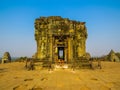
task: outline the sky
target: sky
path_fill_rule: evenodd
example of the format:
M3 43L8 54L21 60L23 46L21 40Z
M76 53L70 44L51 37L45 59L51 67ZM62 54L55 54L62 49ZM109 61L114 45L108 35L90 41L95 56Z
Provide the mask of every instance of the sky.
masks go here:
M34 36L34 25L35 19L40 17L41 16L60 16L64 18L69 18L70 20L74 20L84 22L86 22L86 25L88 33L88 38L86 41L86 52L88 52L93 56L102 56L108 54L112 48L115 52L120 52L120 0L0 0L0 57L2 57L4 53L4 52L8 51L12 57L19 57L24 56L31 57L36 51L36 42Z

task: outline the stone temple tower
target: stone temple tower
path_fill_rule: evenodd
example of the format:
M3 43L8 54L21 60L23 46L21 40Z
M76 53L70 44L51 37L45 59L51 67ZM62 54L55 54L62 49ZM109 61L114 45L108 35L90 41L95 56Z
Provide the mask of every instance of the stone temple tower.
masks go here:
M35 38L37 45L37 47L36 58L40 60L48 60L54 62L58 62L56 61L61 60L67 63L70 62L75 61L73 60L78 60L86 55L86 45L87 33L87 29L85 25L85 22L76 21L74 20L70 20L67 18L63 18L59 16L50 16L48 17L41 17L36 19L35 22Z

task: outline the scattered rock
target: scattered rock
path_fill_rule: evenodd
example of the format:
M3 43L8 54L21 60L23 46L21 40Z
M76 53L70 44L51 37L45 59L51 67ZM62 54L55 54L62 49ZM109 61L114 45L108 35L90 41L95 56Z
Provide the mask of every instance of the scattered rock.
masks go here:
M47 78L42 78L41 81L48 80Z
M34 87L30 90L43 90L43 88L39 87Z
M26 79L23 81L32 81L34 79Z
M98 81L98 79L96 78L91 78L91 80Z
M19 85L15 87L14 86L13 90L28 90L25 88L27 87L23 85Z
M19 85L15 87L14 86L13 90L17 90L18 87L19 89Z

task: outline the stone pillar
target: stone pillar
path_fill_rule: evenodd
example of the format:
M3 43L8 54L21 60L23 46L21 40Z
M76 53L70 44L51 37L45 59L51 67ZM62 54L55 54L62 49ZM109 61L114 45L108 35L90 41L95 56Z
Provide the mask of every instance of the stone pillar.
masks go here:
M49 44L50 46L49 47L50 51L49 49L50 53L49 51L50 56L50 60L48 61L52 61L53 53L53 40L52 35L50 35L49 40L50 40Z
M52 37L52 61L56 62L55 61L56 59L55 56L55 39L56 38Z
M71 54L70 51L71 53L70 48L70 38L68 38L68 63L70 60L70 56Z
M41 45L41 41L42 40L38 39L37 44L37 58L40 59L41 59L41 49L40 51L41 47L40 49Z
M77 42L75 38L73 41L72 39L73 47L72 46L73 54L73 59L71 60L75 61L77 57Z
M67 62L67 48L65 46L64 51L65 62Z
M85 55L86 50L85 43L85 39L83 37L78 43L78 49L77 47L78 57L84 56L82 55Z
M71 62L73 59L73 38L71 36L68 40L68 62Z
M83 46L82 44L83 47L82 50L84 56L86 53L86 42L85 44L86 39L84 38L82 41Z

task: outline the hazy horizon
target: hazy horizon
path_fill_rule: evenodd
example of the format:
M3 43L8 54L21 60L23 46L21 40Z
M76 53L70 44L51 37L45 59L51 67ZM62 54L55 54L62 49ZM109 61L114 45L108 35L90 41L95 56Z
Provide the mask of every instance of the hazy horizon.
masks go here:
M64 18L68 18L71 20L81 21L86 22L86 25L88 33L88 37L86 43L86 52L88 52L93 56L100 56L108 54L112 48L115 52L120 52L120 25L120 1L118 0L41 0L0 0L0 57L2 57L5 51L10 52L11 57L17 57L24 56L31 57L36 51L36 42L34 36L34 25L35 19L40 17L41 16L60 16Z

